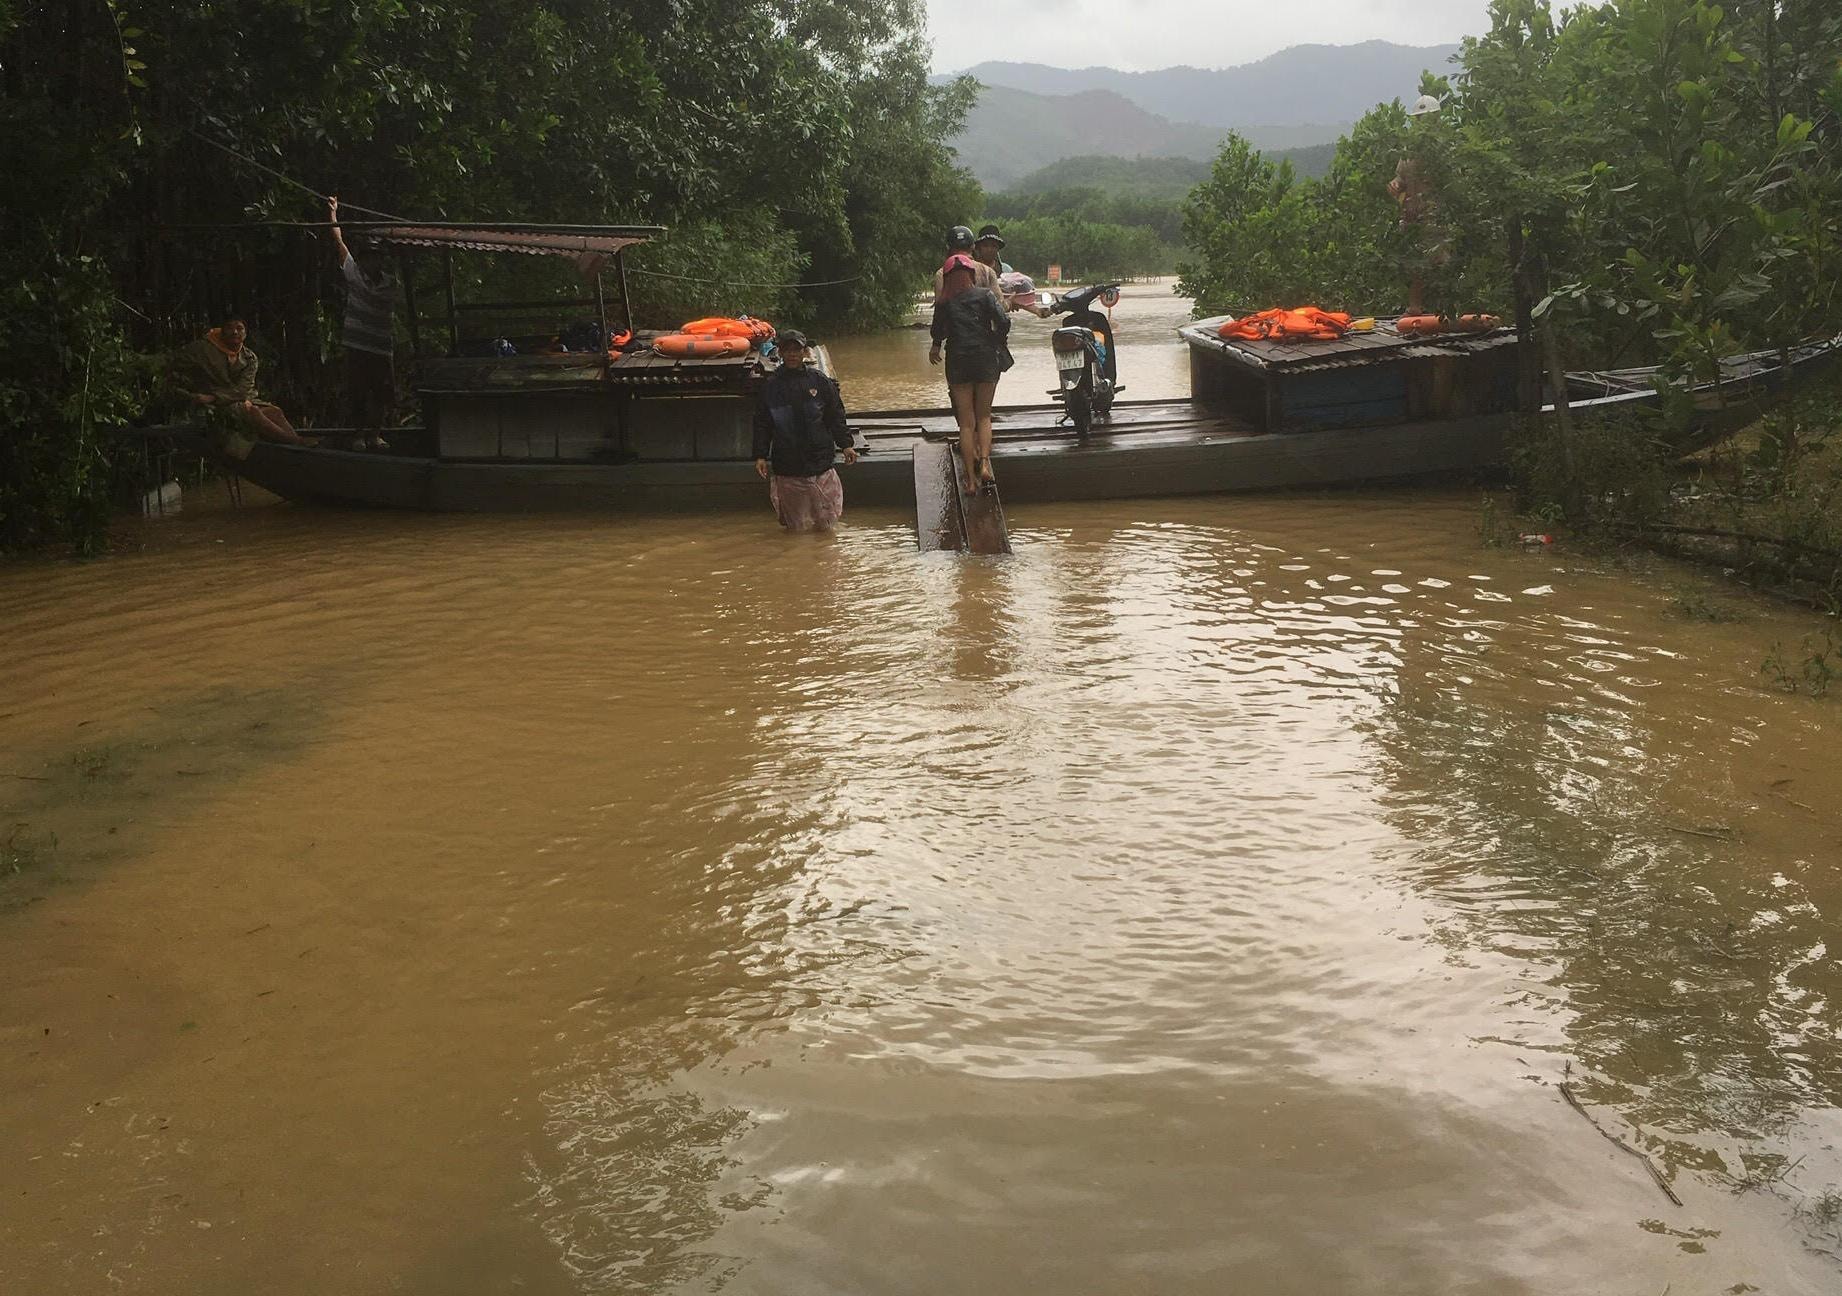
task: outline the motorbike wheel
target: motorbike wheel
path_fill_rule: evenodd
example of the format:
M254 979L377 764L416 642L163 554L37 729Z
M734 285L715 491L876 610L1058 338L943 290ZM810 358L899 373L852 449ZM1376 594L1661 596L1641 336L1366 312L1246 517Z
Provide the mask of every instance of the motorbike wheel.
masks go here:
M1085 377L1067 393L1066 406L1078 438L1085 439L1091 430L1093 419L1093 387L1091 378Z

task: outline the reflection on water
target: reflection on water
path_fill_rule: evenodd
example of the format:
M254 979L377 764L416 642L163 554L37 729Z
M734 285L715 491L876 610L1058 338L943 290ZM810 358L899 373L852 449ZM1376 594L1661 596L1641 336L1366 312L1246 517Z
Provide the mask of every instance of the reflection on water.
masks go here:
M1753 667L1792 618L1763 606L1737 626L1673 620L1666 586L1544 555L1479 551L1469 499L1423 494L1044 508L1015 516L1012 560L916 556L906 518L860 512L831 544L777 536L767 515L658 521L382 517L277 509L177 523L154 553L103 565L1 570L0 741L0 821L48 847L3 885L0 1137L15 1154L0 1237L4 1290L661 1292L1687 1292L1832 1290L1834 1224L1795 1209L1838 1182L1835 917L1842 898L1837 709L1760 691ZM1569 1075L1604 1127L1655 1157L1686 1203L1679 1210L1554 1092Z
M1838 964L1830 954L1839 820L1815 807L1835 803L1836 761L1806 771L1782 750L1808 717L1738 680L1721 680L1713 693L1655 698L1679 669L1676 652L1633 637L1625 617L1550 615L1455 626L1420 639L1396 704L1379 713L1372 728L1388 772L1395 823L1425 843L1405 876L1448 907L1445 938L1535 962L1516 1032L1521 1044L1583 1065L1601 1100L1615 1102L1683 1163L1740 1177L1748 1159L1778 1156L1755 1142L1785 1133L1806 1114L1835 1131L1829 1112L1842 1098L1842 1052L1833 1030ZM1504 700L1525 696L1531 680L1550 696L1544 705L1507 707Z

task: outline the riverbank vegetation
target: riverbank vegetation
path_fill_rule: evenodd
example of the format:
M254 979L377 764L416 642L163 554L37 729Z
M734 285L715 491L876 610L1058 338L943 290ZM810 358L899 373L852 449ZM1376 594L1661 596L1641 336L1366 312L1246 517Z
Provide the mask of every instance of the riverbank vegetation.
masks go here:
M1181 258L1182 198L1208 173L1207 163L1183 157L1129 158L1090 156L1064 159L1039 170L1004 191L985 195L984 219L1001 225L1007 242L1004 260L1019 269L1041 278L1050 264L1060 264L1067 279L1144 278L1173 273Z
M1370 112L1341 143L1326 176L1312 181L1232 138L1184 207L1188 260L1180 283L1204 314L1307 302L1372 315L1401 309L1411 273L1424 274L1430 304L1446 312L1487 311L1516 322L1536 345L1525 349L1525 399L1532 399L1542 364L1552 371L1658 364L1660 382L1714 379L1724 358L1842 332L1842 9L1820 0L1723 7L1700 0L1625 0L1558 13L1543 0L1493 0L1489 33L1464 43L1455 73L1423 86L1445 102L1438 115L1411 120L1397 103ZM1830 394L1785 407L1740 441L1679 470L1681 409L1638 424L1531 423L1517 457L1524 506L1558 522L1680 546L1702 544L1802 584L1835 585L1838 554L1836 460L1842 403ZM1386 187L1402 157L1412 157L1431 184L1432 216L1403 230Z
M1050 264L1060 264L1069 279L1142 278L1174 274L1185 255L1185 199L1211 176L1210 163L1179 156L1079 156L1059 160L986 197L984 219L1001 224L1008 241L1004 259L1012 265L1040 277ZM1316 177L1328 170L1337 149L1332 144L1271 152L1274 165L1291 165L1295 176Z
M0 242L0 318L8 336L0 378L0 549L52 542L94 547L111 508L114 469L105 430L148 413L158 354L233 308L249 318L267 393L301 414L325 411L340 299L324 231L286 223L323 220L322 193L339 192L348 216L666 224L673 234L634 256L632 282L643 321L738 309L835 327L867 327L901 318L937 259L939 231L978 207L978 188L945 146L971 101L969 84L930 87L919 0L737 0L724 6L484 0L430 7L369 0L334 6L198 0L149 8L130 0L0 1L0 142L7 238Z

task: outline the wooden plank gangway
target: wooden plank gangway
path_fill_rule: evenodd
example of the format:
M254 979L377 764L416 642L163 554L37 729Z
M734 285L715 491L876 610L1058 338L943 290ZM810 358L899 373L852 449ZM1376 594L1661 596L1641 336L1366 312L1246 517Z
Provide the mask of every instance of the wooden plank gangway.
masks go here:
M1218 409L1207 408L1187 398L1116 401L1109 421L1097 422L1091 439L1095 441L1124 434L1183 431L1203 428L1247 434L1254 430ZM874 444L898 443L924 437L936 440L950 440L957 435L957 423L950 409L941 407L851 412L850 424ZM1079 439L1058 403L999 405L994 411L994 443L1037 442L1079 444Z
M967 552L980 555L1012 553L1000 497L995 486L985 491L967 492L962 483L957 445L947 440L929 439L916 442L912 451L918 548L923 552Z

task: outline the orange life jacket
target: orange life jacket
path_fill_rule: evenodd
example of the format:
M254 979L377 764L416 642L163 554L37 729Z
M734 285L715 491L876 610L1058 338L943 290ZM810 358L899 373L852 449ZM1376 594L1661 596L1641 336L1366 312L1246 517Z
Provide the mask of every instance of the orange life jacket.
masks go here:
M776 336L776 329L766 321L744 316L735 318L721 317L708 317L687 323L678 331L683 334L705 337L732 337L745 339L752 345L758 346Z
M1325 311L1314 306L1305 306L1297 308L1276 308L1228 322L1218 330L1223 338L1254 341L1315 340L1334 340L1342 337L1348 330L1352 318L1346 313Z

